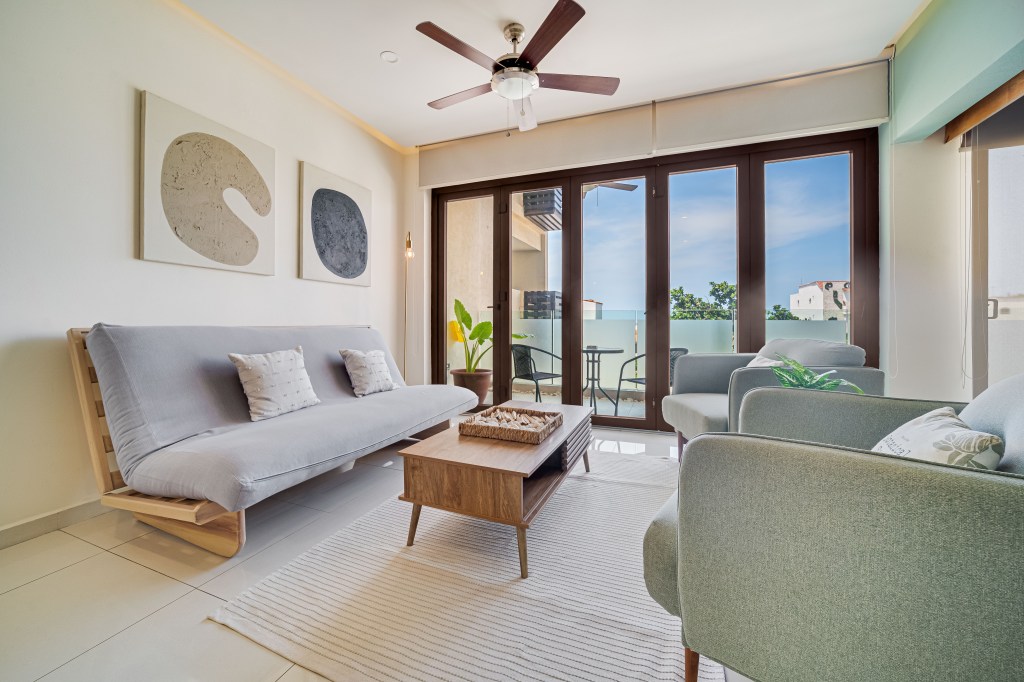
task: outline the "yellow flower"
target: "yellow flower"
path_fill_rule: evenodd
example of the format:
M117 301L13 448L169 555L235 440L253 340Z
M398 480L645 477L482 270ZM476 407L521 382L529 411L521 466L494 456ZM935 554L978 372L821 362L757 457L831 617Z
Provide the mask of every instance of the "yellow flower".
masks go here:
M465 338L463 334L462 329L458 322L452 319L448 324L450 336L454 339L455 342L461 342L465 343Z

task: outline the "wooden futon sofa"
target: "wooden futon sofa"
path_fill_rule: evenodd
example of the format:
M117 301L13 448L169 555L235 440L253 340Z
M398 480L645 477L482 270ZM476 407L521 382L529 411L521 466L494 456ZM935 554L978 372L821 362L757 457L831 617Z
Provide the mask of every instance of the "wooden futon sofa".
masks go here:
M366 327L123 327L99 324L90 329L70 329L67 335L79 400L87 433L91 460L102 505L132 511L136 519L222 556L234 556L245 543L244 509L277 492L332 469L352 464L357 458L399 440L446 427L449 419L477 405L475 394L452 386L406 386L380 334ZM244 392L228 353L262 353L300 347L320 404L259 422L251 422ZM338 350L383 350L398 389L356 398Z

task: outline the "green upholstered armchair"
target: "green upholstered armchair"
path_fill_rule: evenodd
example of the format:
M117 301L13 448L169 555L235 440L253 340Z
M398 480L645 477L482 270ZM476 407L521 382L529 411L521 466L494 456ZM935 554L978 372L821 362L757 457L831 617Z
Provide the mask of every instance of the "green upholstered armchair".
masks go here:
M703 435L689 442L681 456L678 494L658 513L644 540L645 579L653 598L681 619L683 644L687 647L687 682L696 680L697 655L706 656L757 681L813 681L1024 680L1024 374L994 385L967 405L777 388L759 388L748 392L739 412L739 433ZM969 469L871 453L870 448L899 425L942 405L953 405L972 428L1002 436L1006 449L997 472Z
M681 444L703 433L737 431L739 410L744 395L751 389L762 386L778 386L778 381L770 367L747 367L757 353L700 353L681 356L675 363L671 394L663 399L662 407L664 418L679 434ZM761 348L760 355L775 360L779 353L796 360L818 372L835 371L835 377L851 381L869 394L880 395L884 392L884 373L878 369L865 366L865 351L859 347L842 343L808 339L775 339Z

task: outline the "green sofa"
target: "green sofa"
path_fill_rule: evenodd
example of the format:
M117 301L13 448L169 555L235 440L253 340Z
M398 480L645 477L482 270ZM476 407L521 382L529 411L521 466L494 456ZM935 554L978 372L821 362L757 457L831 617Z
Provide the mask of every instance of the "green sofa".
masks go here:
M968 405L775 388L754 388L741 403L738 433L705 434L689 442L681 457L678 492L653 520L644 541L645 576L650 593L664 608L680 617L688 664L697 652L759 682L798 681L1022 680L1024 676L1024 383L1023 374L992 386ZM1006 449L997 472L977 470L874 454L869 449L899 425L942 405L953 405L972 428L1002 436ZM687 665L687 681L696 680L696 666Z

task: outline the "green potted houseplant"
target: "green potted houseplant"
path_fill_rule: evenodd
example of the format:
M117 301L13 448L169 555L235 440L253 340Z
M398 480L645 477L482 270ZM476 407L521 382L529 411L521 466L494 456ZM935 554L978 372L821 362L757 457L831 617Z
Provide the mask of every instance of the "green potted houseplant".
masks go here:
M475 393L481 403L485 401L492 382L492 370L479 367L480 360L493 348L493 324L489 321L480 321L474 325L472 318L462 302L456 298L454 305L455 319L449 322L449 330L456 341L463 343L465 356L465 368L450 370L455 385L469 389ZM512 334L513 338L527 338L524 334Z
M809 369L797 361L780 354L778 356L783 365L772 367L773 372L782 387L791 388L801 388L832 391L845 386L857 393L864 394L863 390L853 383L843 379L829 377L837 371L831 370L820 374Z
M463 344L465 356L465 368L450 370L455 385L467 388L475 393L481 403L485 401L492 379L492 370L478 367L484 355L492 348L493 323L489 321L481 321L474 325L472 318L462 302L456 298L454 305L455 319L448 324L456 341Z

